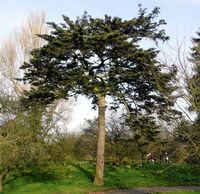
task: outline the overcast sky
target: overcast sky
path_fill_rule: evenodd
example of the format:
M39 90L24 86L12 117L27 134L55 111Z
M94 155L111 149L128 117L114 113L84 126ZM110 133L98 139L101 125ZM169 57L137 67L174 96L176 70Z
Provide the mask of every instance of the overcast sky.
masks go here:
M160 12L159 19L164 19L168 24L164 27L167 33L171 38L172 42L176 40L177 36L180 41L185 35L189 39L193 36L195 36L195 32L199 30L200 24L200 0L0 0L0 39L4 38L13 28L17 26L24 21L27 15L31 12L41 11L45 11L46 15L47 21L51 22L52 21L58 23L62 22L62 15L66 15L74 19L78 16L82 15L85 10L94 17L102 17L106 14L112 16L116 16L121 17L124 19L130 19L137 16L138 10L138 4L142 4L142 7L147 8L149 12L156 6L161 7ZM94 113L93 112L87 113L86 110L90 109L89 103L84 102L81 107L77 109L75 113L76 117L75 123L84 118L79 115L87 115L86 119L91 117ZM78 114L79 111L82 114Z

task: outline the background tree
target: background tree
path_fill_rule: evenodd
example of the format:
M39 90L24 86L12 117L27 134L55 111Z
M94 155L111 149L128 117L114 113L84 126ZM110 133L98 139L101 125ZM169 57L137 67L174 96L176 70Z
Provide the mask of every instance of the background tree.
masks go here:
M149 144L154 142L155 145L155 142L158 138L159 131L159 127L155 120L155 118L147 115L145 115L136 117L134 116L129 118L127 123L126 121L126 123L132 132L132 141L136 143L135 144L142 158L143 157L149 152L152 151L152 152L155 151L155 148L151 149L149 148Z
M23 80L28 83L34 86L30 92L28 92L24 101L45 103L52 103L54 99L61 98L67 99L69 96L81 94L93 99L93 104L98 104L99 114L98 120L99 128L97 151L97 158L96 173L94 182L97 186L103 184L104 159L105 141L105 100L107 95L113 97L113 101L112 108L117 108L120 103L124 103L131 113L136 116L146 112L152 113L156 111L155 107L165 107L169 105L173 105L173 99L166 98L174 91L173 87L169 84L174 75L171 73L162 73L162 66L156 59L158 52L155 48L143 49L140 42L145 39L149 39L157 43L158 39L164 41L168 39L163 30L159 30L160 25L165 24L164 20L154 21L160 11L156 7L150 14L146 14L146 9L140 8L138 17L130 20L123 20L117 17L111 17L106 15L104 19L93 18L85 13L81 18L77 18L74 22L67 17L63 16L65 23L60 25L53 23L49 23L53 30L50 35L41 35L39 36L48 42L40 49L33 50L32 57L29 62L25 63L22 68L26 71ZM163 93L157 85L164 87L165 93Z
M19 69L23 64L24 61L28 61L30 57L30 51L35 48L38 48L44 45L45 41L37 36L37 34L45 33L49 33L49 28L45 21L45 12L38 13L32 13L27 17L25 22L18 28L14 29L1 43L0 50L0 76L2 76L1 88L3 89L4 93L8 92L13 95L20 97L23 95L23 91L26 86L14 79L23 76L23 71Z
M177 152L177 149L179 153L178 154L176 157L177 161L184 161L191 164L198 164L200 160L198 152L199 139L200 135L199 130L199 121L197 120L193 122L187 121L189 120L183 120L183 119L176 125L178 126L174 129L173 140L173 144L175 144L174 148L173 146L172 149L173 151Z
M124 159L129 160L129 161L134 158L135 160L137 156L137 150L136 146L132 140L133 133L130 129L125 123L125 118L123 114L116 113L114 110L109 116L108 116L106 124L106 150L105 155L107 159L107 160L112 161L117 165L121 164Z
M92 160L94 161L96 159L97 147L98 128L98 121L96 118L92 120L86 120L84 124L83 128L79 136L76 141L75 146L75 155L77 159Z
M51 157L51 161L58 163L63 163L65 166L66 162L71 162L75 161L76 157L75 152L76 146L76 142L78 138L78 135L72 133L56 131L58 132L52 136L54 137L52 138L48 148L49 148L48 152L50 157Z
M190 101L191 107L189 108L197 114L197 118L200 119L200 97L199 99L200 93L200 41L199 36L200 38L200 32L197 32L197 38L192 38L193 47L191 48L191 52L192 51L190 60L193 64L193 74L191 78L187 77L188 93L190 96Z
M47 150L48 143L52 137L51 137L49 133L52 129L49 123L49 120L51 117L47 111L44 118L40 115L44 115L44 110L40 105L40 108L36 107L31 111L25 113L21 111L22 109L19 102L15 100L11 97L7 96L6 98L0 98L1 108L0 113L4 115L4 119L0 123L0 142L1 140L0 149L0 188L2 191L2 183L3 179L8 172L13 169L18 168L25 168L29 165L33 165L38 166L40 163L40 161L46 161L49 157Z
M189 125L185 125L189 128L183 128L183 130L179 128L178 129L183 132L183 137L181 138L183 142L184 141L189 145L188 149L191 150L190 159L195 157L197 161L200 161L200 146L199 142L200 130L199 126L200 114L200 98L199 100L200 92L200 40L199 38L200 34L198 31L197 33L197 37L193 38L192 39L193 46L191 49L191 56L189 59L191 63L192 61L191 71L193 73L189 73L185 71L185 78L186 86L185 88L187 92L187 97L186 95L184 96L188 103L189 107L189 111L195 113L195 115L193 115L193 118L189 118L190 120Z
M176 92L178 97L179 97L176 103L177 110L180 110L182 113L182 117L178 118L174 118L172 122L168 122L167 125L168 130L165 131L168 133L164 139L170 143L166 143L166 148L172 151L172 155L171 156L179 162L198 161L199 155L199 143L197 140L199 136L199 127L198 123L199 117L199 82L199 37L199 32L197 32L197 37L191 39L193 45L191 49L188 48L188 42L186 37L181 41L177 40L177 45L168 47L167 51L162 52L164 58L163 63L168 64L175 64L178 71L177 74L177 79L174 79L174 85L179 86ZM172 116L174 115L172 111Z
M20 100L23 95L23 89L31 87L27 85L25 86L14 78L23 76L23 72L20 68L24 61L28 61L30 58L30 51L35 48L39 48L46 42L35 34L45 33L49 33L49 27L45 23L45 16L44 11L40 13L31 13L27 18L26 22L16 29L12 31L8 37L1 43L0 50L0 134L1 142L0 147L1 151L0 156L0 172L2 172L0 177L1 187L2 189L2 180L11 168L12 169L20 163L24 167L30 162L38 163L38 167L41 160L52 159L52 155L49 151L50 143L55 137L54 133L55 129L55 122L60 122L59 128L63 130L62 124L65 124L65 130L66 128L66 123L69 121L69 113L73 104L73 100L68 101L68 103L64 100L55 101L53 105L46 107L34 108L28 111L23 112L23 109L20 105ZM65 107L65 110L61 109Z

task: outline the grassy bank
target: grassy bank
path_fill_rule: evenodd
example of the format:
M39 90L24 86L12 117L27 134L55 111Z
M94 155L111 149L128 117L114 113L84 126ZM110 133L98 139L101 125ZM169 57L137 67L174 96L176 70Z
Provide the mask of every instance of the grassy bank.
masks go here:
M46 168L38 170L33 170L29 172L23 173L18 170L10 172L4 181L4 191L0 193L11 193L15 194L20 193L48 194L53 193L87 193L91 192L122 188L141 187L166 186L187 185L200 185L200 171L197 167L193 167L189 165L169 166L165 168L158 164L154 165L147 164L142 167L133 166L129 165L115 166L105 165L105 176L104 180L105 184L104 186L94 186L92 183L94 178L95 170L95 164L78 164L67 164L66 166L56 165Z

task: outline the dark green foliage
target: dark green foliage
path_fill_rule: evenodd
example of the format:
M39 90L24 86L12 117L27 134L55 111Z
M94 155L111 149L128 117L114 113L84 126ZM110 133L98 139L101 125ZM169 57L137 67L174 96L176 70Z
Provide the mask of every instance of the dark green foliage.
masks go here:
M135 117L137 116L133 116L130 118L128 118L126 123L129 128L129 130L132 130L132 136L129 141L130 141L134 142L135 146L137 149L139 153L140 156L144 158L149 151L150 147L149 144L153 142L158 142L159 127L156 123L154 118L144 115L145 116L141 116ZM155 150L155 145L154 147L154 152Z
M111 17L106 15L104 19L93 18L85 13L81 18L77 18L74 22L67 17L63 16L65 23L60 25L53 23L48 23L53 29L50 35L40 35L40 37L46 40L47 44L40 49L32 50L32 58L29 63L25 63L22 68L27 70L23 80L30 83L34 86L27 95L29 103L39 102L42 103L49 103L58 98L67 98L71 95L83 94L92 99L94 104L98 102L97 94L109 95L113 97L111 108L116 109L121 102L130 110L132 122L139 120L145 120L145 123L152 123L156 122L149 115L156 113L163 119L171 119L165 112L169 111L168 106L173 106L174 97L170 94L177 88L172 85L171 80L175 78L176 71L173 67L170 72L162 71L165 66L159 63L156 59L158 52L155 48L144 49L140 46L143 39L147 38L156 42L160 40L164 41L168 39L163 30L159 30L160 25L165 24L164 20L154 21L160 11L157 7L150 14L146 14L146 9L140 9L138 17L130 20L123 20L117 17ZM146 127L138 127L142 129Z
M199 39L200 35L200 32L198 32L196 33L198 37L196 38L192 38L193 46L191 50L192 50L191 56L193 61L196 63L198 63L198 62L200 58L200 37Z
M141 137L145 137L147 141L154 141L159 132L158 130L159 126L157 125L152 117L145 116L141 117L137 117L133 116L132 118L128 120L128 123L127 123L130 127L135 133L135 137L134 137L137 142Z
M157 7L150 14L146 14L146 9L140 8L138 17L130 20L123 20L117 17L111 17L106 15L104 19L93 18L85 13L81 18L77 18L74 22L67 17L63 16L65 23L60 25L53 23L48 23L53 29L50 35L40 35L40 37L46 40L47 44L40 49L36 49L32 51L32 58L29 62L24 64L22 68L28 70L23 79L34 86L27 96L31 102L49 103L58 98L66 98L71 95L83 94L93 99L93 103L96 104L97 100L96 94L102 94L109 95L122 102L126 102L132 112L137 115L144 109L150 113L157 107L165 107L169 105L169 99L163 97L163 93L169 93L173 92L173 87L169 84L174 75L160 72L163 67L156 59L158 52L155 48L143 49L140 45L142 39L147 38L156 42L160 40L164 41L168 39L163 30L159 30L160 25L165 24L164 20L154 21L160 11ZM113 108L119 107L113 101ZM159 90L158 84L163 88Z

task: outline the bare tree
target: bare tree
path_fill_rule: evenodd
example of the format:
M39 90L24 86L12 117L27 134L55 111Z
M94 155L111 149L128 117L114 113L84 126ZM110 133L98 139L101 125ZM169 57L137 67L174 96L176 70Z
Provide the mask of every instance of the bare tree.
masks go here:
M46 34L49 32L49 28L45 22L45 12L38 13L32 13L26 18L26 22L22 24L19 28L13 30L5 40L1 43L0 52L0 68L1 86L6 93L11 93L19 98L23 95L23 91L27 85L26 86L14 79L23 76L23 72L20 68L24 62L30 59L30 52L32 49L41 47L46 42L37 36L37 34Z
M177 79L172 83L178 87L176 93L179 98L176 102L176 108L182 112L183 117L174 119L174 121L170 123L172 125L168 131L171 137L175 137L172 141L169 146L172 145L173 149L172 154L176 155L175 158L180 158L179 163L192 158L196 158L200 162L200 145L199 138L200 134L199 121L200 110L199 97L199 86L197 80L193 79L195 74L195 68L196 64L191 60L191 50L189 50L188 38L186 37L181 41L177 41L176 45L170 45L166 50L162 49L162 62L166 64L174 64L178 71L177 75Z
M25 85L21 82L20 82L15 79L23 76L24 70L19 69L23 64L25 62L29 60L31 56L31 51L35 48L39 48L46 43L44 40L37 36L37 34L48 34L50 30L48 25L46 23L45 14L42 10L42 12L31 13L26 19L24 23L18 28L13 30L8 36L1 44L0 49L0 87L1 93L8 94L17 97L18 99L23 96L24 90L28 90L30 87L30 85ZM59 114L60 120L62 116L63 122L69 119L69 115L65 112L72 112L72 106L74 103L73 99L70 99L69 103L68 103L62 99L54 103L58 106L55 106L54 117L57 115L57 120ZM65 106L65 110L63 109ZM61 107L60 102L62 105Z

